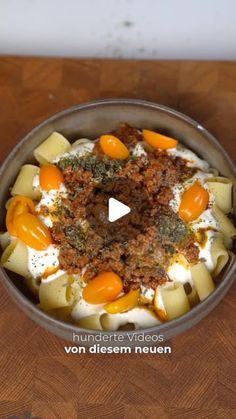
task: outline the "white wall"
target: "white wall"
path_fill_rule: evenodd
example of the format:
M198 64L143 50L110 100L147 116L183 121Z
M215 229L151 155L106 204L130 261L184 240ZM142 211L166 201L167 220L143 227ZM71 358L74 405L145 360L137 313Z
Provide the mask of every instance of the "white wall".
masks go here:
M0 54L22 54L68 56L128 57L133 58L186 58L209 59L236 59L236 0L67 0L0 0Z

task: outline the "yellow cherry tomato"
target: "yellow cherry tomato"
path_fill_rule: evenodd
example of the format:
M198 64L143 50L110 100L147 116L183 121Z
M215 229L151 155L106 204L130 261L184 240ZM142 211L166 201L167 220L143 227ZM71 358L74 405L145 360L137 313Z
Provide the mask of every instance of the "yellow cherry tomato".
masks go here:
M36 216L29 213L25 212L16 217L15 222L14 220L14 225L16 232L17 237L24 243L29 246L37 250L45 250L52 242L51 235L48 229Z
M192 221L198 218L201 214L207 207L209 199L209 195L207 191L198 183L200 182L195 182L191 187L184 192L181 201L179 210L179 214L182 219L186 221Z
M124 145L122 141L121 141L116 137L112 135L102 135L100 138L100 145L104 153L110 157L116 159L127 159L129 156L129 152L128 148Z
M41 188L46 191L50 191L52 189L56 189L56 190L60 188L61 183L63 183L63 176L61 172L58 167L52 164L46 164L41 167L39 176L40 184Z
M127 293L127 294L112 302L105 305L105 310L110 314L122 313L132 309L137 306L139 297L140 295L140 290L131 290L131 291Z
M17 216L23 213L27 212L34 213L35 211L35 206L33 200L24 196L16 196L10 200L9 206L7 211L6 220L6 226L8 231L10 235L16 236L16 231L14 225L14 221Z
M103 304L112 301L118 297L123 288L123 284L121 279L118 275L113 272L103 272L91 280L89 282L83 291L83 296L84 300L91 304Z
M166 136L149 130L143 129L142 132L144 138L146 142L152 146L152 147L157 148L164 149L168 149L176 147L178 143L178 141L172 138Z

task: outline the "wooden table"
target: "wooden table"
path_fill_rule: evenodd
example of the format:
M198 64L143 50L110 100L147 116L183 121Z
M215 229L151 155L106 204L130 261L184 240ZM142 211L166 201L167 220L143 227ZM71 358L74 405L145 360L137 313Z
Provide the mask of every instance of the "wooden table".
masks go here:
M232 287L225 299L211 314L196 327L171 341L172 355L65 355L63 347L65 342L45 331L27 318L15 305L1 285L0 304L0 331L1 335L0 358L0 417L28 418L33 417L47 419L60 418L73 419L78 417L85 419L96 418L129 419L150 418L157 419L176 418L183 419L236 418L235 375L236 364L235 359L235 305L236 286ZM75 104L97 98L123 97L149 99L170 106L189 115L209 129L225 147L232 157L236 158L236 63L151 61L37 59L35 58L0 58L0 151L2 160L24 134L41 121L56 112Z

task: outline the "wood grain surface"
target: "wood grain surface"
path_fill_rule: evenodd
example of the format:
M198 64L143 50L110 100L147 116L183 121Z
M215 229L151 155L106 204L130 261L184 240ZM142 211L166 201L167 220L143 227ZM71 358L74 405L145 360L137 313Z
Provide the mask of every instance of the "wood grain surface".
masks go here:
M172 418L185 419L236 418L235 380L236 376L235 347L236 339L235 304L236 286L232 287L226 297L212 313L197 326L171 341L172 355L88 355L64 355L65 342L40 328L22 313L8 296L4 288L0 285L0 418L91 419L95 418L130 419L152 418L163 419ZM0 62L0 150L1 162L20 138L39 122L58 111L78 103L97 98L123 97L147 99L170 106L196 119L215 135L234 159L236 158L236 63L226 62L184 62L101 60L72 60L1 57Z

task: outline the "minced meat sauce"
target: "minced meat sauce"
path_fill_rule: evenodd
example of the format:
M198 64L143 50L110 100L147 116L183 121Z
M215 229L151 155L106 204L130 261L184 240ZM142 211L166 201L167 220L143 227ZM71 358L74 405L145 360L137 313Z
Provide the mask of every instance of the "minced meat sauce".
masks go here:
M193 175L195 169L188 167L183 159L170 156L164 151L149 149L146 154L138 157L131 156L128 160L119 160L111 159L103 154L97 142L93 152L81 157L75 156L68 158L62 158L57 164L63 173L65 186L68 192L67 198L63 198L57 212L60 220L52 226L52 234L54 241L60 245L60 253L59 257L61 268L72 274L79 273L83 270L85 280L89 280L101 272L108 271L116 272L123 280L125 291L138 288L142 285L155 289L159 285L168 281L167 269L175 253L184 255L188 262L195 263L198 259L198 247L194 244L195 238L188 226L170 207L169 203L173 196L172 189L174 185ZM131 213L111 224L107 220L108 198L115 195L122 202L131 207ZM130 149L143 139L140 131L123 123L113 134L117 137ZM132 211L132 205L140 210Z

